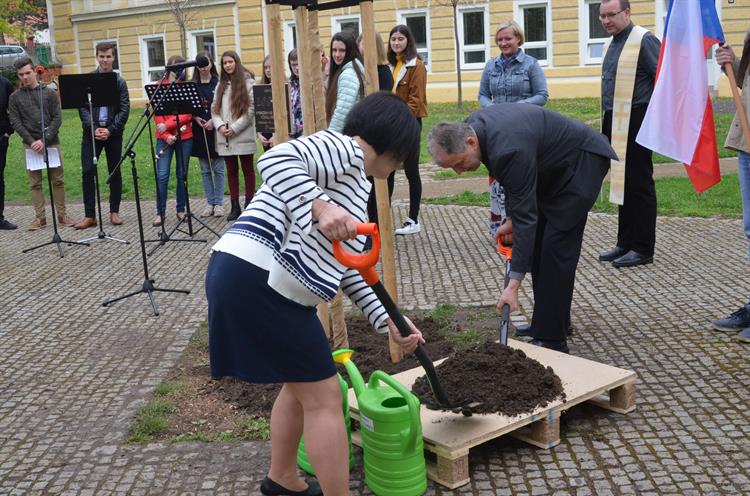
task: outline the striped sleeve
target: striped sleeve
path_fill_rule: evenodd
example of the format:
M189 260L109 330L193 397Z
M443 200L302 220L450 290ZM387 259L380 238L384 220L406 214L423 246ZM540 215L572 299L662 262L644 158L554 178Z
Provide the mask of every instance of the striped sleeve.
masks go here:
M386 321L389 317L385 309L371 289L362 278L358 271L349 268L344 274L341 281L341 289L363 313L376 331L382 334L388 332L388 327Z
M275 146L264 154L258 162L258 168L264 182L272 191L286 206L294 223L306 234L310 233L313 224L312 213L312 203L316 198L327 202L331 201L327 194L316 183L315 178L316 174L308 170L308 165L297 149L288 143Z

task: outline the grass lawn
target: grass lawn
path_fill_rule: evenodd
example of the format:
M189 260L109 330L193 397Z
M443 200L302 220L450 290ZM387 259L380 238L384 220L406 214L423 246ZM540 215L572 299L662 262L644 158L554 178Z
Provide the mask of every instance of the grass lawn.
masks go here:
M82 172L80 156L81 150L82 129L77 109L64 109L63 114L63 122L60 132L61 149L65 174L66 199L75 201L82 198L81 176ZM5 172L6 194L6 202L30 203L27 177L24 165L24 151L19 135L13 134L9 146L7 164ZM147 128L137 142L135 149L141 199L155 199L155 182ZM190 162L188 182L191 195L203 195L203 187L197 158L192 157ZM131 162L127 160L123 165L122 171L123 179L123 200L134 200ZM103 212L107 209L108 187L104 182L107 177L106 154L102 151L99 162L99 173ZM132 109L124 135L124 142L131 133L140 116L142 109ZM169 198L174 200L176 179L173 158ZM260 179L256 172L256 184L260 185ZM46 194L47 189L45 177L44 188ZM240 172L241 190L242 192L242 176Z
M709 217L742 217L742 206L737 174L722 175L722 182L700 195L696 194L688 178L661 178L656 180L657 204L657 215L676 216ZM423 199L424 203L445 205L446 204L489 207L489 193L473 193L467 191L458 195L444 197ZM609 191L609 182L604 184L603 192L595 204L593 210L598 212L617 213L617 206L612 204L607 200Z
M82 198L80 152L82 132L77 110L63 110L63 122L60 133L66 180L66 192L68 200L77 201ZM14 134L11 138L5 175L6 189L6 202L29 203L28 182L24 167L23 150L19 137ZM463 120L473 111L479 108L478 102L472 100L464 103L462 112L458 111L455 103L439 103L429 104L428 115L423 121L420 160L428 163L431 159L427 151L426 135L437 122L445 120ZM546 107L573 118L582 120L593 127L599 127L599 98L579 98L549 101ZM146 130L135 146L140 189L142 199L153 199L155 195L155 185L149 141ZM202 196L203 190L197 158L190 158L189 188L192 195ZM123 167L123 199L134 200L131 166L128 160ZM718 113L715 117L719 145L723 143L733 115ZM108 190L104 182L106 178L106 157L102 152L99 165L99 176L105 205ZM125 131L125 139L129 136L141 113L142 109L133 109ZM453 171L447 170L438 172L437 177L443 179L457 177ZM175 178L173 165L173 173L170 179L170 198L174 198ZM719 146L719 156L724 157L737 155ZM486 169L482 165L478 170L467 174L472 175L487 175ZM655 154L654 161L660 163L673 161ZM260 185L260 179L256 172L256 185Z
M571 118L583 121L598 130L600 126L600 100L596 98L578 98L572 99L549 100L545 108L556 111ZM430 160L426 141L427 133L437 122L445 120L463 120L472 112L480 107L477 101L464 103L464 113L458 112L455 103L441 104L433 104L429 106L430 115L423 119L421 162L425 162ZM736 156L736 152L722 148L733 118L733 114L715 113L715 122L719 156L723 158ZM436 179L449 179L457 177L456 173L451 170L442 170L435 175ZM465 173L461 176L487 176L487 170L482 164L476 171ZM654 163L672 163L674 160L658 154L654 154ZM718 100L731 100L728 98L722 98Z

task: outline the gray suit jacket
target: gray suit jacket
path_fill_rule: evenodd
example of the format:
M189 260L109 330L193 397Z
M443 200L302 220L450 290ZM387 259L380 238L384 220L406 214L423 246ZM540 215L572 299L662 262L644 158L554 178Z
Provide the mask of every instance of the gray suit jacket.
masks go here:
M582 122L570 119L550 110L533 105L512 103L494 105L473 113L467 120L478 136L483 161L491 175L505 188L514 234L512 272L523 273L530 271L536 235L537 219L541 211L550 224L563 231L573 228L591 208L596 199L612 158L617 158L606 137Z

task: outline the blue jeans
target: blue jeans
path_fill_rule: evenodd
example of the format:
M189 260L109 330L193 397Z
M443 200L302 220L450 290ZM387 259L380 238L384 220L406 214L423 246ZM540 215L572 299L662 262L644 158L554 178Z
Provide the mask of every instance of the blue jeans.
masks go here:
M750 240L750 154L740 151L738 159L738 177L742 200L743 220L743 228L745 236ZM750 244L748 247L748 255L750 259Z
M224 186L225 182L225 163L223 157L217 156L210 159L206 158L199 158L200 167L205 194L209 205L221 206L223 202Z
M156 147L157 155L166 147L165 151L159 158L157 162L157 184L158 188L157 209L157 214L164 218L164 214L166 209L167 193L169 181L172 156L175 151L175 146L170 146L164 141L158 138ZM182 178L186 172L192 148L192 139L180 141L181 159L181 164L176 158L176 174L177 178L176 195L176 212L184 212L186 203L186 192Z

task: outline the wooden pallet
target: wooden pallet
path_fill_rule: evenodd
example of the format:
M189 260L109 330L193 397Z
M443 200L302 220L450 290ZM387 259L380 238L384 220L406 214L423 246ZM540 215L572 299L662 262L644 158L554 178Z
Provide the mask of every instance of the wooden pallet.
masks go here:
M430 453L427 462L428 477L435 482L452 489L469 483L468 455L471 448L506 434L541 448L548 449L560 443L560 413L582 402L593 403L603 408L624 414L635 410L635 372L606 365L582 358L557 352L510 339L509 346L523 350L528 356L553 369L561 379L566 395L566 402L557 401L527 414L511 417L495 414L465 416L448 412L434 411L421 406L421 417L425 450ZM416 379L424 374L423 368L418 367L393 376L410 389ZM352 418L360 419L355 394L350 389L349 398ZM354 443L361 447L361 440L358 435L353 435Z

